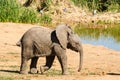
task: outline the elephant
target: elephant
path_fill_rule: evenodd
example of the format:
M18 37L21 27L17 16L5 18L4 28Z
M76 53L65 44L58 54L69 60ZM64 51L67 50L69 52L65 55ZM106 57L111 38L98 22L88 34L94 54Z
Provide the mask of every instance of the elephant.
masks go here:
M28 74L27 67L28 60L32 59L31 60L30 69L30 73L37 73L37 66L36 68L37 62L39 57L44 57L46 58L46 62L45 65L40 67L41 74L42 73L43 73L51 68L52 65L56 55L61 66L63 76L64 75L70 74L67 68L67 59L66 50L69 49L74 50L72 51L78 52L80 56L79 67L78 71L79 73L82 67L83 59L83 48L81 43L80 40L79 36L75 33L74 32L69 25L64 23L65 24L59 24L54 30L52 29L41 27L35 27L31 28L23 34L22 38L18 41L16 45L21 47L21 59L20 74Z

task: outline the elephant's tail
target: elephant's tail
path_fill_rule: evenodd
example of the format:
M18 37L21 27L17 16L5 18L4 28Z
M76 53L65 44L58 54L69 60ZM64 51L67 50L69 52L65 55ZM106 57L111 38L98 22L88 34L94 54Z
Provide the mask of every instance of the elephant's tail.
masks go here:
M21 47L21 41L19 41L15 44L20 47Z

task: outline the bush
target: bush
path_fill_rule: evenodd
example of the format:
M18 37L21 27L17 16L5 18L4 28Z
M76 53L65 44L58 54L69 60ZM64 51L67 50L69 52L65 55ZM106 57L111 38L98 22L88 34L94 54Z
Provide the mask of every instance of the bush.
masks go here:
M39 23L50 24L52 20L49 15L45 14L41 16L39 16L40 14L36 12L33 8L24 8L19 4L18 4L16 0L0 0L0 22L14 22L29 23Z
M19 6L16 2L16 0L0 0L0 21L3 22L9 22L7 21L12 22L18 22L19 16L19 12L20 4Z
M24 8L22 11L22 13L19 19L19 22L26 23L39 23L39 20L37 19L39 19L36 12L33 10L29 10L31 9Z
M40 22L44 24L48 24L46 23L50 24L52 22L52 18L51 20L50 15L46 14L43 14L40 19Z
M108 10L110 10L114 8L114 10L118 10L120 8L120 1L118 0L70 0L77 6L79 6L88 8L90 10L94 10L95 9L101 12L102 10L102 12ZM117 6L118 4L119 6ZM112 4L111 5L111 3L112 3ZM109 9L109 7L110 7L110 8Z

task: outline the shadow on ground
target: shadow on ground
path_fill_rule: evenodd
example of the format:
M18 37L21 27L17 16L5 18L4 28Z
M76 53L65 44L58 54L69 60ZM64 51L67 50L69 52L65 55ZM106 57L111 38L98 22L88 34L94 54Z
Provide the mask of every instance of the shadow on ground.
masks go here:
M120 76L120 73L107 73L107 75L111 75Z
M0 72L4 72L13 73L19 73L19 71L7 70L0 70Z

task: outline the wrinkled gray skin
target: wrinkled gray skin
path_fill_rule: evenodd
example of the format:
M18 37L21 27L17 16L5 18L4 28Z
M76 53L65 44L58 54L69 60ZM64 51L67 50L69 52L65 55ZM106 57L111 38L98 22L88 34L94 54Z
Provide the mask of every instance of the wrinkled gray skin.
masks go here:
M17 44L19 47L21 44L21 62L20 73L22 74L26 74L28 73L27 68L28 59L29 61L31 58L30 72L33 73L37 73L37 66L36 68L37 62L39 57L45 56L46 58L46 63L45 65L40 67L41 73L42 73L47 70L51 68L52 65L56 55L61 65L62 70L62 74L68 74L67 64L67 60L66 51L67 48L73 50L77 52L79 52L80 56L79 68L78 71L80 71L82 66L83 58L83 51L82 46L79 40L79 36L72 31L70 27L65 24L59 24L55 30L53 30L49 29L40 27L35 27L30 29L23 35L21 39Z

